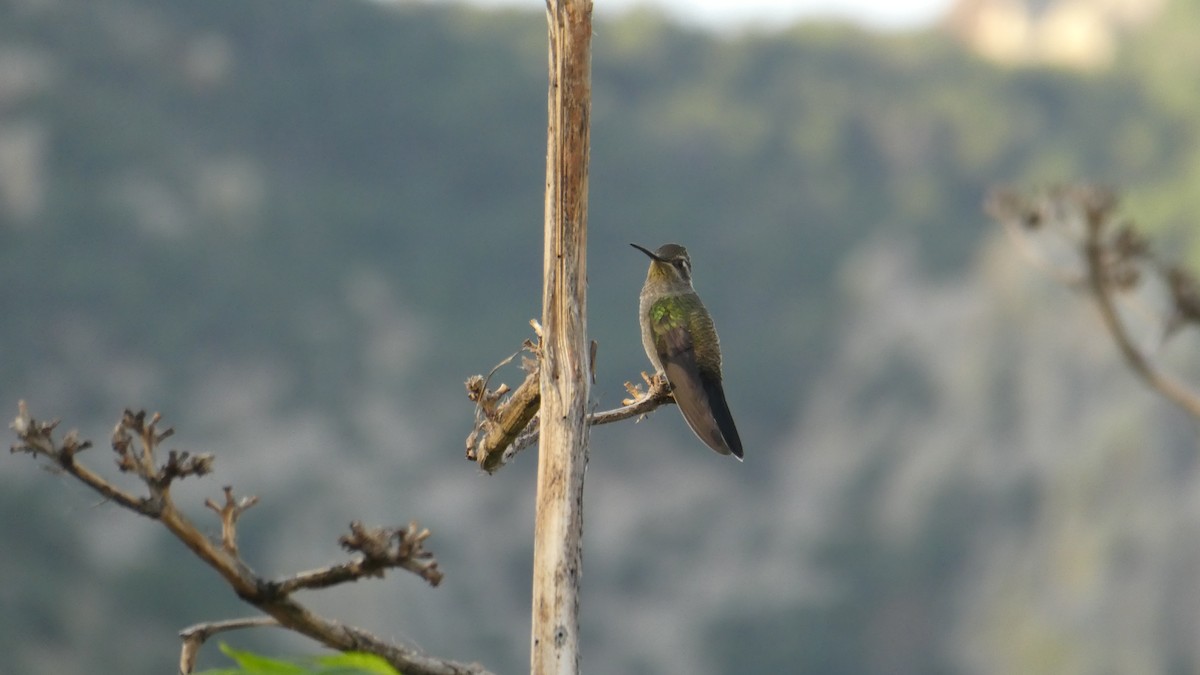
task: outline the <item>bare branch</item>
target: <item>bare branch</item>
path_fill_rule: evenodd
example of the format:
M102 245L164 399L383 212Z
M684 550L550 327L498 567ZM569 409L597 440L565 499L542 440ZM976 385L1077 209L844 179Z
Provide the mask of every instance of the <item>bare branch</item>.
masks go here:
M1158 277L1170 292L1172 303L1171 315L1162 318L1164 341L1185 325L1200 325L1200 290L1191 274L1179 267L1165 265L1150 252L1148 242L1131 224L1117 218L1118 199L1114 191L1094 186L1083 185L1053 189L1032 197L1025 197L1011 190L994 190L984 210L1003 224L1025 252L1035 252L1031 257L1042 268L1047 264L1028 240L1027 232L1054 227L1061 235L1074 240L1082 265L1082 280L1057 272L1055 276L1087 291L1096 302L1103 323L1130 368L1152 388L1194 417L1200 419L1200 394L1164 372L1136 343L1116 303L1116 294L1134 289L1149 276Z
M501 383L495 391L488 389L488 384L496 371L513 360L520 352L515 353L495 366L486 378L475 374L466 381L468 398L477 403L475 424L466 441L466 458L477 462L487 473L493 473L503 462L503 453L532 421L539 410L541 399L538 357L540 348L541 326L536 320L531 320L531 324L538 337L538 343L526 339L521 350L529 352L535 358L522 358L522 368L528 374L522 384L509 397L503 398L510 390L507 384Z
M670 387L665 378L660 375L652 377L643 372L642 377L649 387L643 394L637 385L628 382L624 385L632 397L622 400L623 407L589 414L587 420L590 426L607 424L635 417L642 417L662 406L675 403ZM536 443L539 437L539 428L536 420L516 439L510 448L505 451L502 464L506 464L520 451Z
M1200 286L1192 275L1181 267L1173 266L1167 269L1166 274L1174 306L1173 313L1169 319L1164 331L1164 339L1171 337L1175 332L1186 325L1195 325L1200 324Z
M68 433L61 444L56 444L51 436L59 421L39 422L29 415L26 404L22 399L19 403L18 417L8 426L16 432L20 442L11 447L11 453L26 453L47 458L68 474L73 476L100 494L106 499L146 516L153 518L157 516L158 508L147 499L137 497L114 486L97 474L76 462L76 454L93 446L90 441L79 441L75 430Z
M467 440L467 458L477 462L487 473L493 473L503 462L503 451L512 444L535 417L540 407L540 382L539 371L535 367L516 390L492 414L481 417ZM507 385L503 385L494 392L483 389L476 376L467 382L468 396L481 402L496 398L508 391ZM478 399L473 384L482 392Z
M230 555L236 557L238 553L236 538L236 524L242 513L258 503L258 499L255 495L238 500L234 498L232 486L224 486L225 503L221 506L210 499L205 499L205 506L214 511L220 517L222 525L222 548Z
M1036 245L1030 236L1031 232L1042 232L1047 229L1044 218L1040 210L1024 200L1024 198L1013 191L996 189L991 192L985 202L984 209L986 213L1001 224L1012 243L1033 266L1065 285L1076 290L1085 290L1087 282L1086 274L1077 269L1065 269L1051 260L1043 248ZM1063 233L1055 233L1061 237Z
M537 443L540 436L539 416L535 415L514 433L509 426L502 434L496 433L496 425L487 423L487 417L477 423L467 441L468 447L467 458L477 461L486 472L492 473L511 462L519 452ZM586 421L592 426L607 424L635 417L642 417L662 406L675 403L669 385L662 376L649 377L644 371L641 376L648 386L647 392L641 392L639 387L627 382L625 386L631 397L622 401L623 407L589 414ZM507 385L502 385L494 392L484 388L482 377L476 375L467 381L468 397L475 402L492 398L499 399L500 395L508 391ZM527 386L537 387L536 373L530 375L505 404L520 407L523 395L521 391ZM594 350L589 359L594 363Z
M1113 338L1130 368L1152 387L1195 418L1200 419L1200 395L1155 367L1147 355L1136 346L1114 305L1112 294L1113 286L1105 273L1105 250L1099 240L1099 231L1088 239L1085 250L1088 262L1088 278L1093 298L1097 303L1103 322Z
M279 627L279 623L273 617L265 616L252 617L196 624L180 631L179 635L182 640L180 660L180 675L190 675L194 670L199 651L208 638L218 633L252 627L261 627L272 626Z
M218 546L198 529L175 505L168 490L174 479L210 472L212 457L171 451L162 466L156 464L156 448L174 432L157 430L160 416L126 411L114 430L112 444L120 470L138 475L151 494L140 498L118 488L76 461L76 454L91 445L71 432L58 444L52 438L57 422L43 423L32 418L22 400L16 420L10 425L20 440L11 450L45 457L111 501L147 517L157 520L224 579L240 598L264 612L282 627L302 634L338 651L362 651L378 655L407 675L487 675L483 666L439 659L385 641L363 630L318 616L290 596L295 590L322 588L371 576L382 576L386 568L408 569L435 585L443 578L433 555L422 548L430 533L411 522L406 528L368 529L357 523L351 525L351 534L340 540L346 549L363 554L359 560L274 582L259 578L237 554L236 523L241 514L256 503L256 498L235 499L231 488L225 488L225 505L219 506L210 499L205 504L222 519L222 544ZM189 648L186 635L181 668L194 658L202 638Z
M368 577L382 577L385 570L392 568L403 568L423 578L433 587L439 585L443 577L432 554L423 550L423 543L430 535L429 529L419 529L414 521L405 528L367 528L357 521L350 524L351 533L340 538L339 543L349 551L361 553L363 557L337 565L300 573L272 583L277 593L285 595L301 589L318 589Z

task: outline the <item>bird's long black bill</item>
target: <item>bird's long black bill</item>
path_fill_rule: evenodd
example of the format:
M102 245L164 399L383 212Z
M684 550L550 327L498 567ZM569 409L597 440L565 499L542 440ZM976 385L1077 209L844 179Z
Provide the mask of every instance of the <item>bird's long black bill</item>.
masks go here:
M668 262L660 257L655 253L646 248L634 243L630 243L631 246L641 251L654 260L661 262Z

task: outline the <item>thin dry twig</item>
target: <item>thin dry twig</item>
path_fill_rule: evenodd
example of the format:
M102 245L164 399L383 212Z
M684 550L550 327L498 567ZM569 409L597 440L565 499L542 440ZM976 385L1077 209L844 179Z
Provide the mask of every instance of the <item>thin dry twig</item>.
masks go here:
M220 505L210 499L205 499L205 506L213 511L220 517L222 525L222 548L229 554L236 557L238 553L236 537L236 522L244 512L258 503L258 496L245 497L239 500L234 497L232 486L224 486L225 503Z
M194 624L178 632L182 642L180 660L180 675L188 675L194 671L195 665L200 649L207 640L214 635L224 632L252 627L280 626L278 621L269 615Z
M319 589L367 577L382 577L387 569L399 567L418 575L435 587L442 581L443 576L432 554L423 549L423 542L431 535L428 529L419 528L415 522L411 522L405 528L368 528L356 521L350 524L350 534L339 537L339 542L346 550L363 554L360 558L336 565L299 573L272 583L275 592L286 595L301 589Z
M256 498L235 499L232 488L226 488L224 506L209 500L205 503L222 518L222 542L219 546L200 531L174 504L169 489L174 480L210 473L213 462L211 455L193 455L172 450L160 466L157 461L157 447L174 433L171 429L159 430L160 415L147 416L144 412L125 411L111 438L119 470L139 476L150 494L140 497L117 487L79 463L76 455L92 445L71 431L58 443L52 435L58 423L35 421L22 400L17 417L10 425L20 439L11 451L45 458L112 502L160 522L202 560L220 574L240 598L264 612L281 627L300 633L338 651L363 651L380 656L407 675L487 675L487 671L479 664L464 664L427 656L413 649L389 643L363 630L318 616L291 596L297 590L327 587L364 578L382 576L387 569L400 568L410 570L434 586L443 578L431 553L422 548L430 533L411 522L407 527L370 529L354 522L350 534L340 539L343 547L362 556L351 561L280 580L261 579L237 554L236 523L240 516L257 502ZM204 641L186 634L181 667L195 661L195 651Z

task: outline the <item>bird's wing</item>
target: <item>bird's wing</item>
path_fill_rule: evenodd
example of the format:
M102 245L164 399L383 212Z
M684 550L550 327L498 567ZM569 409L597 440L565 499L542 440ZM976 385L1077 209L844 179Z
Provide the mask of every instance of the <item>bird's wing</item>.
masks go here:
M685 318L687 314L679 305L668 300L656 304L651 310L651 322L655 347L665 374L672 387L674 397L686 422L701 441L720 454L733 454L740 459L742 455L741 444L726 402L720 378L704 375L697 360L690 328Z

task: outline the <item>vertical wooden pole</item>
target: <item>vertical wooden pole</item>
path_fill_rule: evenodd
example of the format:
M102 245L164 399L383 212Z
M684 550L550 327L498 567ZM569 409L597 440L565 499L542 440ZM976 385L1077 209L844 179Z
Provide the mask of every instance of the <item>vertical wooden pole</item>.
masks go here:
M582 564L583 485L587 456L588 430L586 418L590 379L586 327L586 251L590 100L590 51L592 2L588 0L547 0L549 35L549 79L541 375L540 439L534 549L531 672L536 675L574 675L579 668L578 629L579 586Z

